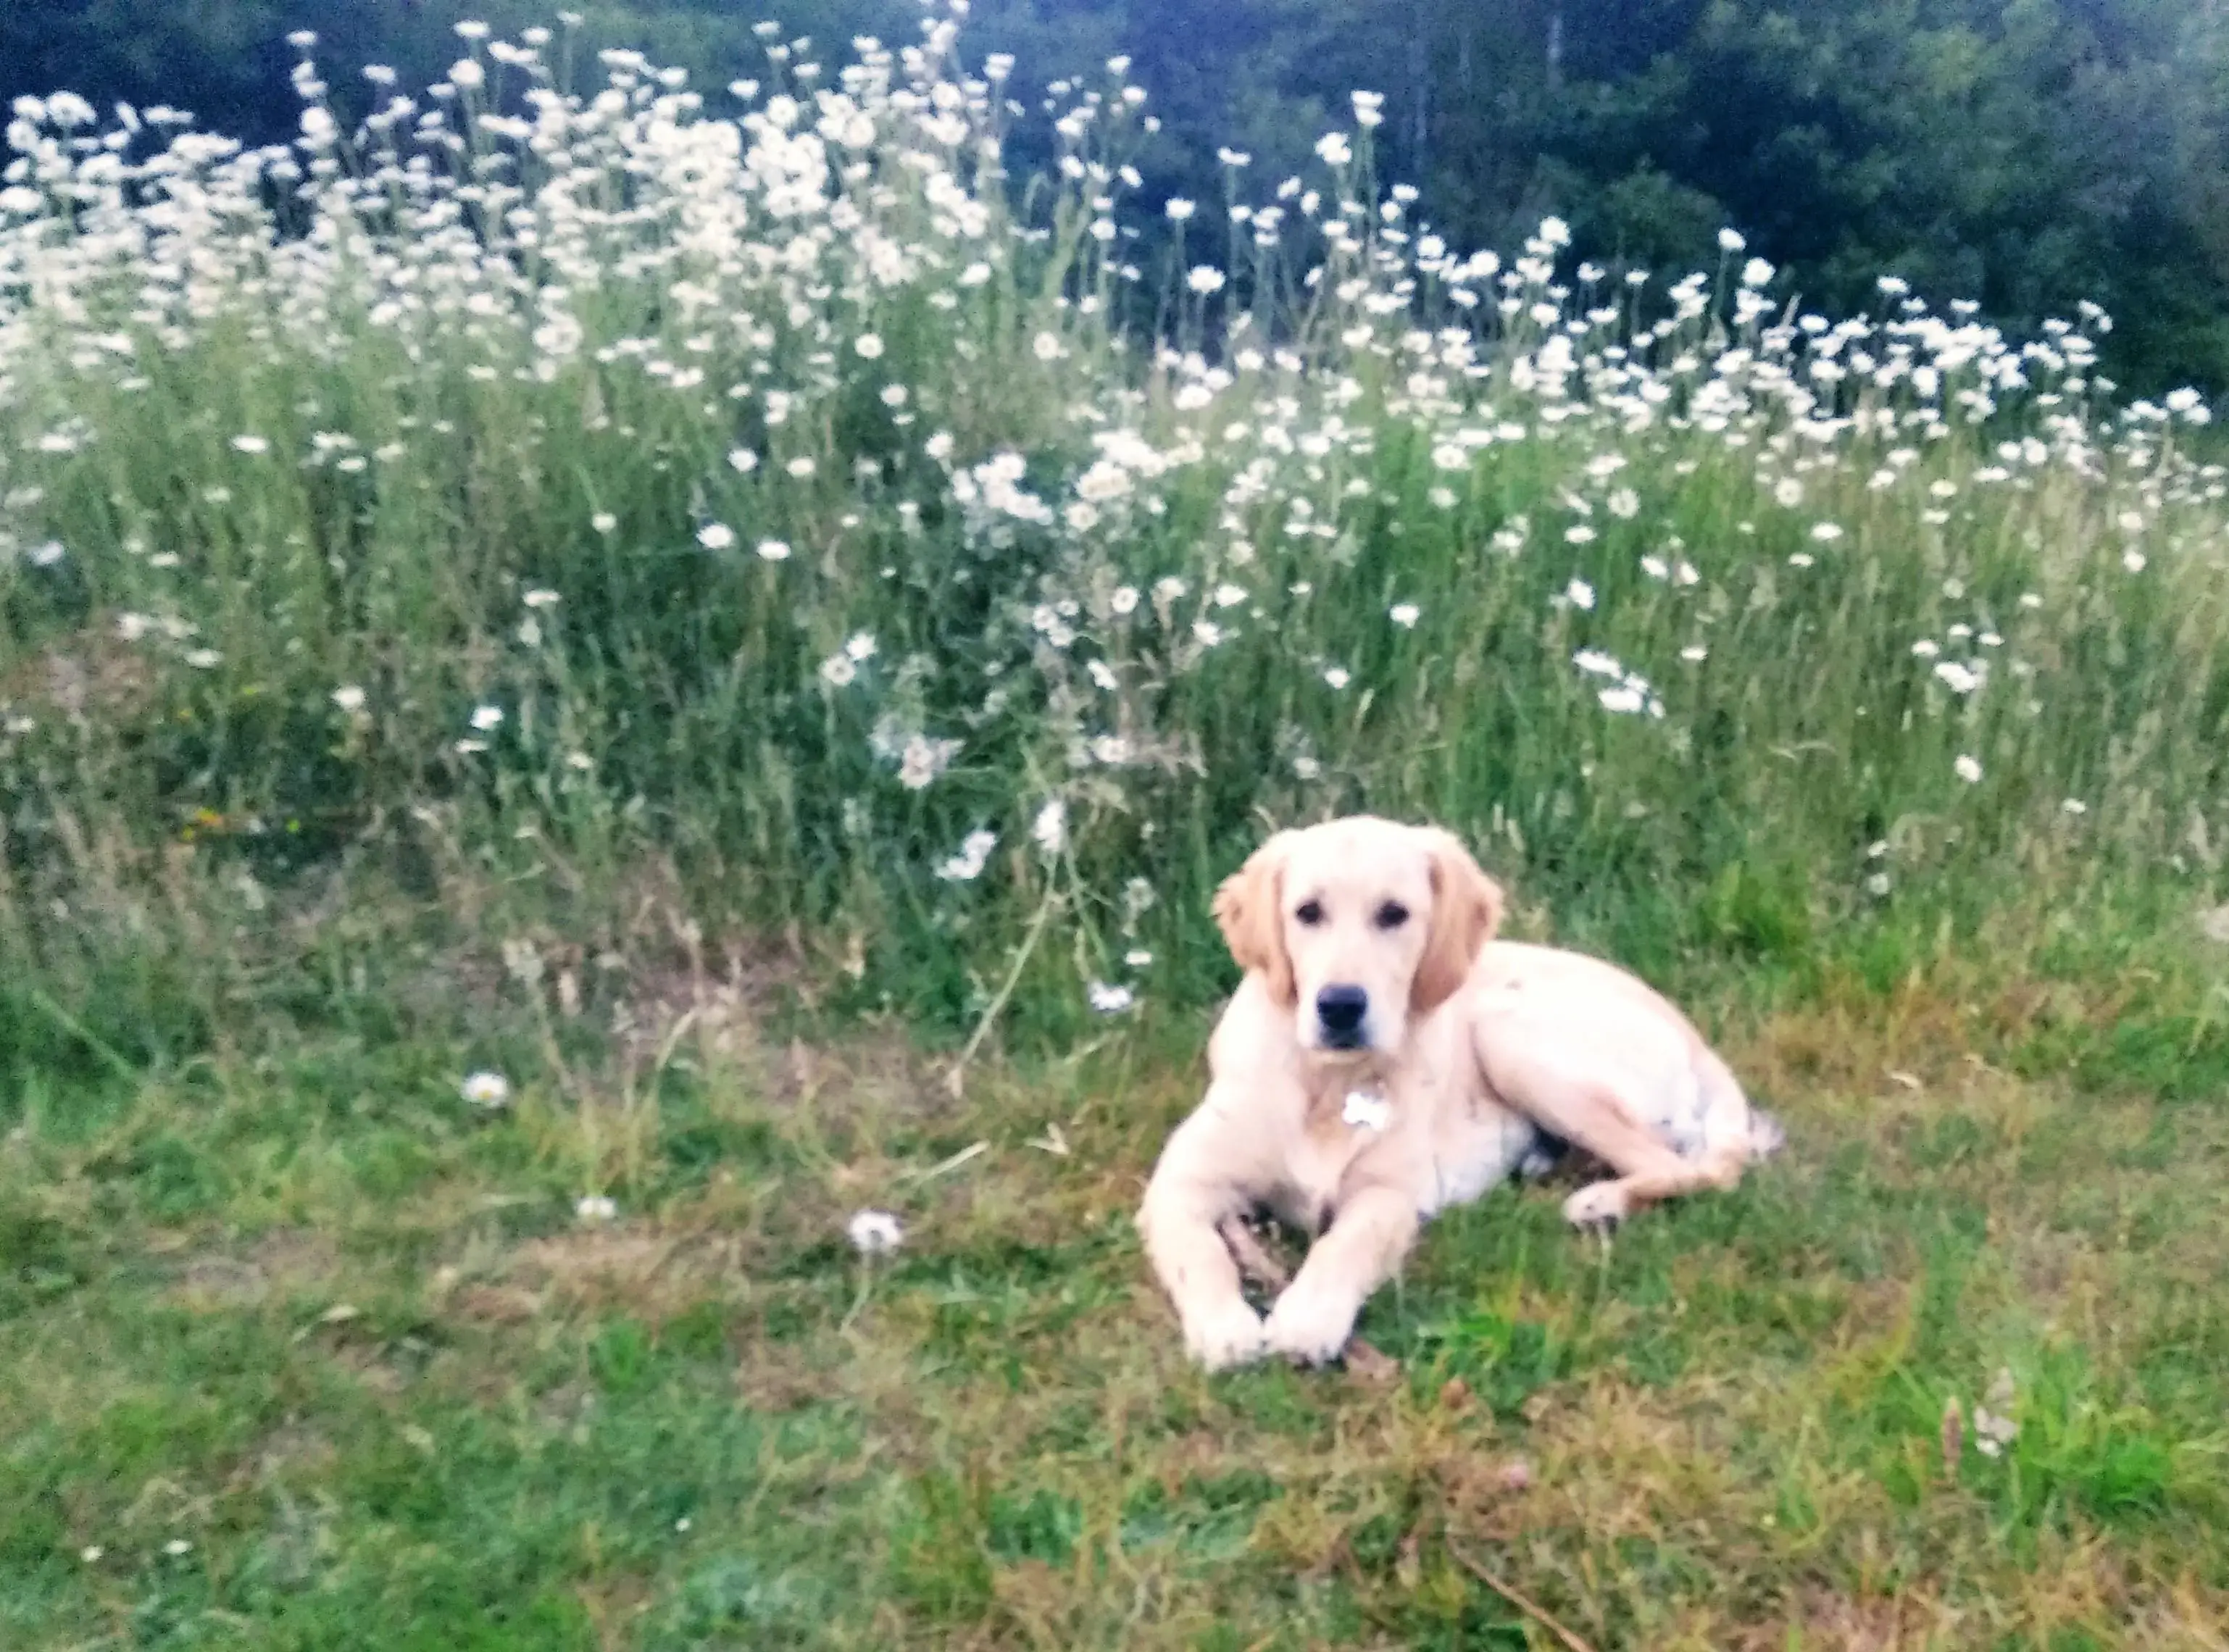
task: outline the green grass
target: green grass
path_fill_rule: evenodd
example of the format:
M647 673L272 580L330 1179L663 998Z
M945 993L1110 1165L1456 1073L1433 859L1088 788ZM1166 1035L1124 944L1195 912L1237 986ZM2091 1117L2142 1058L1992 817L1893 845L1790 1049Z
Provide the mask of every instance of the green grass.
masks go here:
M129 1083L14 1082L1 1165L0 1631L10 1646L438 1647L1550 1645L1464 1567L1481 1563L1596 1648L2211 1646L2229 1625L2229 1322L2219 1252L2229 1128L2219 1106L2095 1077L2019 994L1947 969L1899 988L1727 1006L1730 1051L1791 1126L1791 1149L1742 1189L1651 1214L1605 1245L1561 1228L1555 1190L1505 1191L1437 1223L1363 1328L1401 1367L1390 1384L1274 1368L1207 1379L1186 1366L1128 1221L1161 1134L1196 1096L1196 1024L1126 1038L1076 1061L981 1070L955 1102L933 1057L889 1036L788 1045L774 1007L711 989L662 1013L699 1012L636 1101L571 1104L530 1082L506 1113L479 1115L453 1093L469 1051L334 1042ZM2002 1456L1943 1461L1944 1401L1970 1413L2004 1367L2020 1431ZM853 1209L896 1210L906 1244L870 1271L842 1239ZM576 1220L572 1197L593 1182L615 1192L615 1222ZM625 1051L573 1061L576 1083L612 1087Z
M67 102L17 119L0 235L0 1645L1540 1647L1549 1631L1474 1578L1475 1560L1596 1647L2219 1647L2229 1616L2221 1228L2229 1012L2221 969L2229 819L2229 489L2195 395L2124 407L2096 373L2097 313L2020 342L1885 292L1870 316L1806 317L1776 275L1718 252L1671 288L1564 266L1552 220L1503 270L1446 251L1373 177L1365 133L1290 190L1234 168L1233 196L1285 216L1168 222L1123 180L1141 117L1115 83L1074 82L1056 178L1006 177L1004 106L935 25L918 56L874 47L812 85L793 52L742 104L686 97L624 58L591 102L530 53L363 134L307 135L285 165L161 130L89 139ZM1204 898L1269 827L1363 807L1449 825L1511 886L1513 929L1616 956L1697 1008L1795 1138L1749 1188L1654 1215L1602 1250L1560 1231L1547 1194L1506 1192L1438 1225L1365 1327L1401 1365L1390 1387L1270 1370L1210 1382L1184 1367L1127 1223L1230 975ZM1969 1417L2008 1371L2017 1439L1945 1462L1945 1404ZM876 1205L905 1218L902 1254L864 1272L844 1225ZM509 1076L507 1111L460 1099L473 1070Z

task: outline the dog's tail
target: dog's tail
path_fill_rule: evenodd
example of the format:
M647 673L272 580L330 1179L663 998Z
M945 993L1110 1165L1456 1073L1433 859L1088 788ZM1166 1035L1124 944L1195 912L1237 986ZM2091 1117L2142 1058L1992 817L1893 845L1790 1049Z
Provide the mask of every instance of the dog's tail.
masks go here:
M1786 1144L1786 1131L1776 1116L1750 1104L1738 1078L1721 1057L1705 1047L1699 1056L1696 1070L1703 1092L1703 1131L1705 1156L1737 1166L1760 1161L1777 1152Z

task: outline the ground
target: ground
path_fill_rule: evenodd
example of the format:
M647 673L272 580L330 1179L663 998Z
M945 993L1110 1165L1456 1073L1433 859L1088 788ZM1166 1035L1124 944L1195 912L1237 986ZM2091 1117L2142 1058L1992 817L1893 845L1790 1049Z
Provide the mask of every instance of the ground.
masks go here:
M646 1048L620 1098L587 1105L523 1076L508 1109L480 1112L457 1096L460 1052L329 1038L282 1059L215 1058L168 1073L22 1079L0 1166L0 1641L12 1647L1083 1647L2219 1648L2229 1635L2229 1296L2222 1289L2229 1116L2169 1057L2143 1083L2112 1082L2041 1033L2033 993L1968 1003L1915 987L1855 1006L1785 1008L1726 1028L1728 1053L1789 1126L1789 1150L1738 1191L1652 1213L1604 1243L1561 1228L1558 1186L1505 1191L1438 1222L1363 1325L1398 1373L1192 1371L1129 1223L1153 1153L1198 1086L1196 1017L1050 1061L980 1065L955 1100L930 1056L873 1028L791 1044L725 1002ZM903 1249L868 1266L844 1237L858 1208L896 1212ZM578 1218L582 1162L602 1166L614 1218ZM2019 1428L1990 1456L1992 1412Z

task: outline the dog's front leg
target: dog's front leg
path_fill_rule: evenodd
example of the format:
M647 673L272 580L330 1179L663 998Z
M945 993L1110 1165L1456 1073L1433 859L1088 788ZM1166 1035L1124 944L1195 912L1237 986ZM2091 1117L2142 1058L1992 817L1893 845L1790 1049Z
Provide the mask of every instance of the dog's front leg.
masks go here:
M1244 1299L1238 1269L1217 1227L1224 1219L1239 1212L1243 1203L1227 1185L1195 1172L1193 1143L1181 1130L1149 1183L1137 1220L1150 1263L1179 1315L1187 1352L1210 1371L1249 1363L1264 1353L1262 1319Z
M1275 1304L1264 1327L1268 1349L1302 1363L1322 1364L1336 1359L1347 1342L1363 1303L1396 1270L1414 1242L1420 1223L1413 1197L1389 1186L1372 1185L1356 1190L1340 1201L1329 1230L1316 1241L1294 1281Z

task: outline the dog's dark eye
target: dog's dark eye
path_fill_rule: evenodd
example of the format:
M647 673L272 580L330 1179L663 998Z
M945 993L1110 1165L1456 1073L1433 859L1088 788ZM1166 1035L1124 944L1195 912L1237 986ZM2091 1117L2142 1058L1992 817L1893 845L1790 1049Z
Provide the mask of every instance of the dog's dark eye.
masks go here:
M1377 910L1374 920L1378 928L1387 930L1397 929L1406 922L1410 915L1408 910L1397 903L1387 902Z
M1314 927L1320 923L1324 917L1324 912L1320 902L1310 900L1303 903L1295 910L1294 916L1304 926Z

